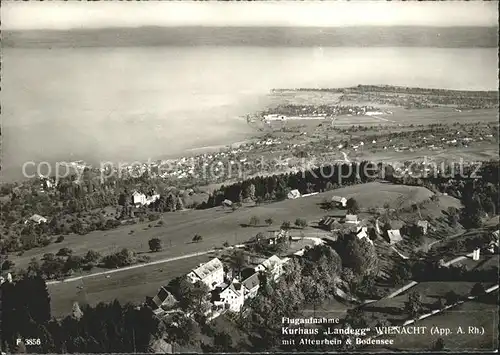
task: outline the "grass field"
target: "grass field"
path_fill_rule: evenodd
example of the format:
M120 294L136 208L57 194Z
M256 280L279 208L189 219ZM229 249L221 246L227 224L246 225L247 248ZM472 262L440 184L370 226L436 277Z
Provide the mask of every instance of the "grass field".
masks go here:
M461 352L475 350L493 350L498 349L498 308L497 304L498 296L498 292L494 292L478 300L470 301L437 315L428 318L418 322L417 326L426 326L428 332L431 327L437 326L444 328L449 328L452 332L450 335L443 337L445 348L449 350L459 351ZM390 349L393 350L422 350L429 349L440 336L428 334L423 335L403 335L393 336L395 343ZM473 327L484 328L484 335L479 334L469 333L469 327ZM457 333L459 326L465 334Z
M113 274L108 278L104 275L77 281L49 285L48 288L51 299L52 315L55 317L60 317L68 315L71 311L73 302L77 301L81 304L87 304L94 305L100 302L110 302L116 299L123 303L130 302L134 303L145 301L146 296L153 297L161 286L167 285L170 280L176 277L187 273L192 269L218 255L214 253L201 256L180 260L158 265L153 265L121 272Z
M328 212L321 209L321 204L324 199L336 195L356 198L361 208L380 207L387 202L394 208L409 206L413 203L421 201L431 196L432 192L424 188L375 182L366 184L355 185L307 197L256 206L246 206L234 212L220 207L204 210L190 210L163 214L162 218L164 225L155 227L156 222L147 222L124 226L108 231L95 231L83 236L73 234L65 237L63 242L27 251L21 256L11 256L17 267L26 267L32 257L40 257L45 253L56 253L61 248L66 247L73 250L74 255L83 255L90 249L106 254L125 248L129 248L140 253L147 253L153 260L157 260L221 247L226 240L231 244L239 244L252 238L259 232L267 233L278 228L285 219L293 224L296 218L305 218L309 223L316 222ZM149 253L148 240L156 236L163 241L164 250L156 253ZM263 226L251 227L241 227L247 224L252 216L258 216ZM195 234L200 234L204 241L193 244L192 239ZM275 221L273 226L264 225L264 220L270 217ZM304 230L311 232L310 226ZM316 233L320 233L318 229L313 229Z
M362 307L368 316L380 319L386 319L393 324L400 324L409 318L408 314L404 311L405 304L408 300L408 293L413 292L418 292L422 297L422 303L425 309L429 309L440 297L444 299L446 292L453 291L460 296L466 297L470 295L470 292L475 283L473 282L464 282L443 281L439 282L424 282L420 283L401 294L393 298L385 298ZM483 283L486 289L495 283Z

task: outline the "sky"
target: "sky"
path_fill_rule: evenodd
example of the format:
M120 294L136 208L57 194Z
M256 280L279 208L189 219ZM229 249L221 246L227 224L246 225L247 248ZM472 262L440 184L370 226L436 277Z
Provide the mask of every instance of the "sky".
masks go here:
M162 26L283 26L299 27L378 26L498 26L497 2L472 1L418 2L357 1L345 2L341 1L323 2L145 2L43 2L32 1L24 2L2 1L1 18L2 30L57 29Z

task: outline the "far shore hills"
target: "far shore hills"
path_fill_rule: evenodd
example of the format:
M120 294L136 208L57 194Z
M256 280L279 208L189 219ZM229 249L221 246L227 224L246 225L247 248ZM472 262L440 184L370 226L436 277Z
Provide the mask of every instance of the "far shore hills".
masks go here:
M56 48L101 47L133 47L166 46L184 47L199 46L247 46L270 47L425 47L448 48L498 48L498 27L386 27L365 26L361 27L157 27L111 28L57 30L2 30L2 48Z

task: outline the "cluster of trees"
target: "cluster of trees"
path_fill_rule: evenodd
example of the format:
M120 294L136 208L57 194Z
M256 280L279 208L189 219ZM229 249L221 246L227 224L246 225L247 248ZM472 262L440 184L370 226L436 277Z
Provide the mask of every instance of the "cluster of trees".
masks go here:
M59 321L51 318L50 299L44 280L39 276L26 276L16 282L11 283L7 282L1 285L2 301L2 349L10 353L19 352L42 353L118 353L149 352L152 341L161 336L162 329L151 311L147 308L137 307L130 304L121 305L117 300L110 304L101 303L94 307L86 306L81 309L75 304L73 314ZM27 346L23 343L18 343L16 339L37 339L33 345Z
M341 260L338 254L331 248L327 246L317 246L306 251L303 257L290 260L286 267L286 273L275 283L265 275L261 280L261 286L259 290L259 296L254 298L249 305L247 317L242 320L241 327L251 334L256 334L251 351L272 351L280 346L280 333L282 325L282 317L294 317L300 309L307 305L318 305L332 296L342 269Z
M292 173L252 178L243 182L238 182L227 186L223 186L210 195L208 201L200 205L200 208L209 208L221 205L225 198L234 202L240 202L244 198L247 187L253 185L255 188L255 198L264 201L272 201L285 199L291 190L296 189L302 194L327 191L335 187L347 186L352 184L373 181L376 176L379 168L374 164L366 161L361 163L339 164L334 164L304 172Z
M56 254L52 253L45 253L39 261L32 258L26 270L20 270L18 274L29 274L38 275L46 279L58 279L67 276L69 276L75 272L87 271L91 270L96 266L104 268L116 268L128 266L140 262L146 262L151 259L146 255L137 256L135 252L125 248L119 251L103 256L99 253L93 250L89 250L84 256L73 255L72 249L67 248L61 248Z
M371 276L377 276L379 269L379 260L374 245L365 238L361 239L350 233L340 234L334 246L337 251L342 258L343 266L352 270L355 275L364 276L370 275Z

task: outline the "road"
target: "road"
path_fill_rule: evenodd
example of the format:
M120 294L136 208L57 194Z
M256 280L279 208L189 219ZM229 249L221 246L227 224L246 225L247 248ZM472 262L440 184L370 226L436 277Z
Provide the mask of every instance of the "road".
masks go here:
M76 281L88 278L116 273L128 270L140 268L148 266L166 263L180 260L204 255L218 251L223 249L210 249L210 250L173 257L162 259L146 263L137 264L125 267L110 270L73 277L62 280L54 280L46 282L47 285L52 285L59 284ZM319 245L324 243L321 238L305 236L304 239L308 239L313 241L314 245ZM230 246L224 249L229 250L236 248L241 248L245 246L245 244L237 244L239 245Z
M204 255L218 251L222 249L211 249L206 251L188 254L176 257L174 257L158 260L151 262L139 264L134 265L116 269L99 272L90 274L73 277L62 280L55 280L46 282L47 285L59 284L63 283L76 281L87 278L105 275L111 274L128 270L140 268L153 265L165 263ZM224 249L242 248L245 244L238 244L240 245L231 246Z

